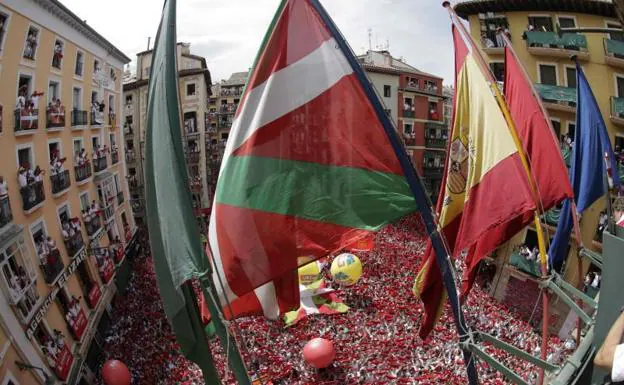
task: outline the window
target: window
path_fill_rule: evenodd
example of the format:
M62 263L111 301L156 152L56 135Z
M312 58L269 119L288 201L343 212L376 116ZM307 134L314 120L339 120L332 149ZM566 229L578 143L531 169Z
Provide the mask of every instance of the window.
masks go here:
M479 14L482 45L485 48L504 47L504 41L498 32L501 30L506 32L509 37L508 28L508 22L506 17L502 15L484 14L482 19Z
M620 41L624 41L624 32L610 32L609 35L609 39L614 40ZM615 28L620 29L622 28L620 24L618 23L607 23L607 28ZM1 36L0 38L0 45L1 43Z
M18 149L18 163L19 161L18 167L22 167L27 168L34 166L34 160L32 150L30 147L25 147L27 148Z
M56 142L50 142L48 145L48 152L50 160L51 161L56 157L61 157L61 151L60 144L57 140Z
M22 299L31 285L35 282L37 274L32 265L28 250L25 245L23 236L21 234L16 240L12 242L4 248L0 250L0 268L2 272L3 284L3 289L12 303L24 302ZM25 317L29 314L37 300L23 303L22 305L28 305L21 314Z
M560 121L555 120L551 120L551 124L555 133L557 138L560 138L561 136L561 126Z
M197 119L195 110L190 112L185 112L184 115L184 124L185 130L187 134L196 133L197 131Z
M84 75L83 74L84 60L84 55L83 53L78 51L76 56L75 71L75 75L80 76Z
M616 77L617 95L619 97L624 97L624 77L618 76Z
M72 105L74 110L80 110L81 108L82 94L81 96L82 92L81 88L75 87L74 86L72 93Z
M133 101L132 95L127 95L125 99L125 104L128 105L132 105L132 101Z
M80 152L83 147L83 142L82 138L78 138L73 140L73 153L76 158L77 158Z
M552 18L549 16L534 16L528 18L528 23L530 27L532 26L534 30L539 31L547 31L551 32L554 31L553 26Z
M501 62L493 62L491 63L490 64L490 68L495 78L498 82L504 82L505 78L505 64Z
M561 28L576 28L575 19L572 17L560 16L562 17L558 17L558 21L560 29Z
M229 133L221 133L221 139L223 140L227 140L229 136Z
M117 194L122 193L122 186L120 181L119 174L115 174L114 177L115 190Z
M8 21L9 21L9 17L7 14L0 12L0 51L3 47L4 37L6 36Z
M186 95L189 96L195 96L196 92L196 85L193 83L186 85Z
M30 98L33 92L33 80L31 75L25 74L20 74L19 76L17 96L18 98L17 108L27 108L26 103Z
M566 75L567 87L570 88L576 88L577 85L576 80L576 68L572 67L566 67Z
M87 210L90 206L90 203L88 191L86 192L85 192L80 195L81 211Z
M93 74L96 75L101 71L101 68L99 60L95 59L94 60Z
M541 84L557 86L557 82L556 67L553 65L549 65L539 64L539 70L540 82Z
M60 87L59 82L55 81L49 81L48 92L48 103L52 103L52 105L56 105L56 101L61 99L60 98Z
M26 38L24 51L22 56L27 59L34 60L35 58L38 42L39 34L39 30L32 26L30 26Z
M384 97L391 97L391 86L389 85L384 85Z
M624 147L624 137L618 136L616 134L615 139L615 145L614 147L617 152L620 152Z
M576 127L575 123L569 122L568 125L568 133L572 139L573 138L575 137L575 131Z
M99 142L99 137L95 136L96 137L92 137L92 144L93 152L97 151L100 145Z
M145 68L144 75L145 73L145 77L149 77L150 75L150 66L148 66Z
M63 56L64 44L62 40L56 39L54 45L54 50L52 60L52 67L59 69L61 69Z
M404 133L408 135L410 135L414 133L413 130L413 125L411 124L404 124Z

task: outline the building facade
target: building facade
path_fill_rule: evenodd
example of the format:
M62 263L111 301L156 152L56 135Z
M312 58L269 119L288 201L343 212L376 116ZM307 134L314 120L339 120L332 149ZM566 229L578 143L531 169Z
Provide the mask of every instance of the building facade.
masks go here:
M357 56L359 61L386 107L387 112L394 122L403 140L415 166L422 178L430 198L435 202L438 196L444 168L449 122L444 118L448 112L448 96L444 94L443 79L434 75L423 72L397 58L393 58L388 51L373 51L369 50L366 54Z
M558 26L562 28L621 28L612 2L595 0L578 1L570 0L555 0L547 2L530 0L519 2L501 0L461 1L455 8L459 16L469 21L471 36L481 47L492 70L498 81L504 81L504 51L502 39L497 37L497 30L506 31L519 58L540 95L549 115L555 133L565 154L569 151L568 136L574 137L576 116L576 68L570 57L576 54L591 85L604 118L614 148L624 148L624 34L620 32L612 33L564 33L560 36L556 31ZM528 275L504 265L504 261L512 260L520 245L536 246L535 227L530 226L498 250L497 286L492 288L492 294L499 299L504 299L506 285L510 279L526 280ZM596 236L599 217L606 204L606 199L601 199L581 215L581 233L585 247L601 251L600 237ZM572 257L577 255L577 243L574 237L570 244L569 256L564 266L557 267L569 282L576 284L578 280L578 258ZM567 309L556 301L551 312L556 320L554 329L559 329L565 322ZM558 209L545 216L548 234L552 237L556 228ZM598 270L585 261L582 273Z
M126 254L135 249L135 224L129 204L121 126L122 69L128 58L78 17L56 0L3 0L0 5L0 167L0 331L0 385L10 385L43 383L45 376L70 384L92 384L103 336L108 324L110 303L116 291L121 270L127 269ZM41 369L20 370L18 361Z
M212 136L208 107L208 99L211 94L211 81L205 58L191 54L190 44L178 43L177 48L178 71L183 124L183 140L189 178L189 184L192 194L194 207L198 212L210 206L208 163L212 150L206 145ZM145 158L144 147L147 122L147 101L148 83L152 58L152 50L137 53L137 72L135 76L125 74L123 87L124 137L126 148L125 156L128 168L129 182L133 211L138 224L143 224L145 215L143 167Z

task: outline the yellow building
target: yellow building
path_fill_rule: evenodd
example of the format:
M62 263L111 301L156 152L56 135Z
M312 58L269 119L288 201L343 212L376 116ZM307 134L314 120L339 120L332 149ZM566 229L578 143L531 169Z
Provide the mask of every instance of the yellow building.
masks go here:
M121 71L128 58L78 17L56 0L1 0L0 7L0 195L0 378L1 385L42 384L47 376L56 383L91 384L101 351L102 335L109 322L110 303L118 288L127 279L128 267L126 256L137 251L134 220L128 202L128 189L125 172L124 145L120 130L122 84ZM16 361L39 368L21 370Z
M602 33L589 33L585 34L565 33L560 36L555 32L558 26L562 28L603 28L620 27L613 4L609 1L599 0L553 0L549 1L527 0L523 1L501 0L471 0L460 2L454 7L459 16L469 21L471 35L484 52L492 70L499 81L504 81L504 51L501 39L497 35L498 30L507 31L517 54L535 85L547 110L557 137L565 142L564 134L574 134L576 114L576 70L570 55L576 55L593 89L614 146L624 149L624 34L620 32L608 34ZM585 212L581 221L581 231L584 244L587 248L601 250L601 245L594 238L600 213L605 207L605 199L601 199ZM530 245L536 242L534 228L530 227L516 236L498 251L499 268L513 254L514 248L525 243ZM579 281L576 243L574 239L570 245L570 253L563 270L566 280L575 284ZM523 279L528 278L516 270L503 272L498 269L497 286L492 288L492 294L501 300L504 296L506 284L510 278ZM560 329L568 315L567 309L556 303L552 311L558 320L554 329ZM552 237L556 226L556 215L551 217L548 230ZM585 260L583 274L591 267Z

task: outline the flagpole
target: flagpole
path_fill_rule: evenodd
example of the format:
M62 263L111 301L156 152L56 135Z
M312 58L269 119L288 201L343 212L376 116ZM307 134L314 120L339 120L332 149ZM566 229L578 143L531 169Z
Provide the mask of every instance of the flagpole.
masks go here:
M370 101L393 149L399 161L411 191L418 206L435 252L436 258L448 295L458 332L460 344L464 357L468 379L470 385L479 385L478 375L473 354L467 347L468 343L472 341L472 333L466 324L457 291L456 283L452 273L452 268L448 253L444 245L442 237L431 209L431 203L418 176L396 131L367 77L344 38L323 7L318 0L309 0L311 4L335 39L338 47L342 51Z
M457 20L457 16L449 1L444 1L443 5L450 13L452 22L461 32L470 45L472 51L477 59L482 71L490 80L490 86L506 121L511 135L513 139L517 149L531 189L536 206L536 210L534 213L534 222L536 229L541 264L542 278L546 279L548 273L547 256L545 248L544 234L539 216L540 206L541 206L536 183L528 162L526 153L518 136L516 126L505 101L479 49L475 44L469 33L461 22ZM548 322L549 318L548 299L547 292L543 291L542 341L541 350L541 359L546 360L546 350L548 342ZM543 384L544 376L544 369L540 367L539 385Z

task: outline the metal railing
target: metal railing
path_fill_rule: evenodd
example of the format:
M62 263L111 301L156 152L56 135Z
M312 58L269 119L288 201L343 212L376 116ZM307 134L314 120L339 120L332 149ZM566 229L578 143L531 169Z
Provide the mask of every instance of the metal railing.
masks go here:
M50 178L52 186L52 194L56 194L64 190L68 189L71 184L70 178L68 169L51 176Z
M190 151L186 153L187 162L193 164L199 163L200 159L200 152L194 152L196 151L190 152Z
M94 159L94 172L100 172L107 169L108 166L106 154L104 156L97 158Z
M60 128L65 126L65 109L62 105L61 107L48 107L46 110L46 128Z
M444 171L444 167L439 167L423 165L422 170L423 168L423 173L425 177L442 177Z
M64 239L64 244L66 248L68 255L73 258L84 246L84 242L83 240L81 231L75 231L74 235L70 236L66 239Z
M415 116L415 111L410 109L404 109L402 115L403 117L410 118L414 118Z
M535 88L544 102L547 102L566 105L572 107L576 107L576 88L571 88L552 85L543 84L535 83Z
M64 265L61 258L59 249L55 248L49 252L47 256L43 257L41 261L41 266L44 276L45 282L49 284L53 283L55 280L64 269Z
M71 125L72 127L81 126L87 125L87 111L74 109L73 111L72 109L71 121Z
M22 108L14 110L15 122L14 129L16 133L31 132L38 129L38 118L39 110L30 108Z
M0 228L1 228L12 222L13 218L13 216L8 195L4 197L0 197Z
M91 165L90 163L85 163L85 164L77 166L74 167L75 174L75 178L76 182L80 182L83 181L92 176L92 172Z
M105 221L106 222L107 222L113 218L114 218L114 205L111 203L103 208L103 213Z
M578 51L587 51L587 40L584 35L575 33L564 33L560 35L555 32L541 31L525 31L527 46L529 47L551 48Z
M87 232L88 236L92 236L98 232L102 226L101 219L98 215L94 215L89 221L85 221L85 225Z
M20 193L22 197L23 205L23 210L27 212L45 200L45 194L44 190L43 181L38 182L34 182L20 189Z
M104 119L105 121L104 112L96 111L92 111L90 114L90 124L93 126L99 126L104 125Z
M624 97L617 97L613 96L609 99L611 99L611 112L610 116L613 117L624 119Z
M426 147L435 148L446 148L447 143L447 139L426 137L425 140Z

